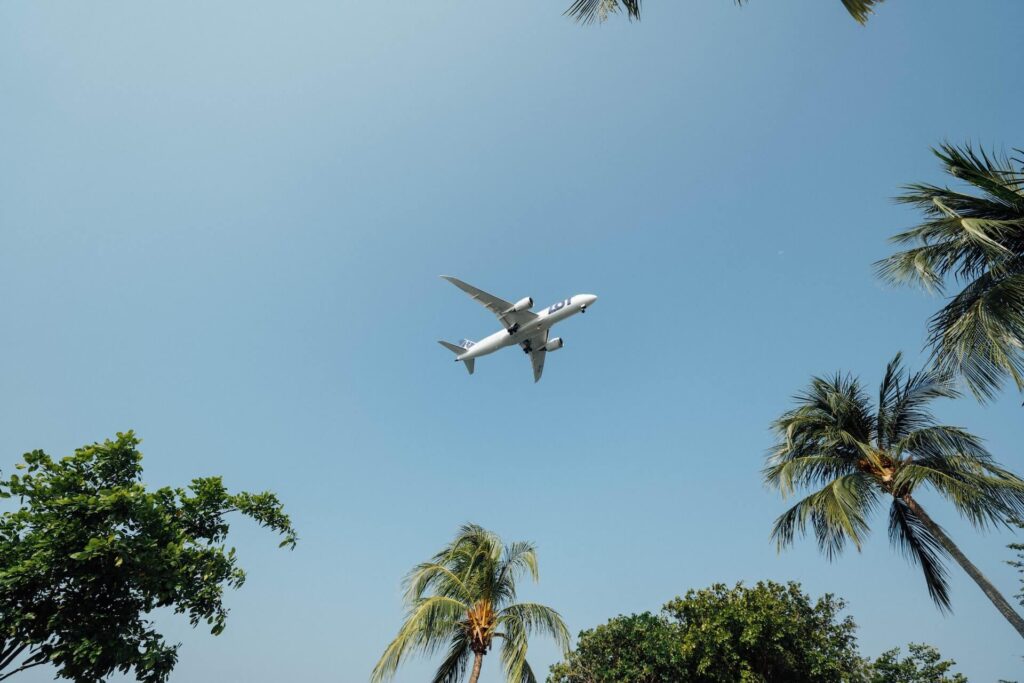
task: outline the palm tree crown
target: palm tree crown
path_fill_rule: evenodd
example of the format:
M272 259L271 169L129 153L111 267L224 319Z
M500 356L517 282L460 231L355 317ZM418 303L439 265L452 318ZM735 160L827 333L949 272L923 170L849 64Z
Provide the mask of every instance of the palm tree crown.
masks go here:
M881 277L898 284L915 284L941 292L947 280L957 281L964 288L931 318L929 342L942 369L961 374L974 394L981 399L991 398L1008 375L1024 391L1024 162L993 155L974 151L970 145L957 147L947 144L934 151L948 173L973 187L979 194L966 193L928 184L909 185L898 201L918 207L926 217L923 223L892 238L897 244L914 245L875 264Z
M575 0L565 13L582 23L587 24L605 21L609 15L616 13L624 8L631 20L640 18L641 0ZM862 24L866 23L875 5L879 4L884 0L841 0L844 6L853 18ZM740 6L748 0L733 0Z
M518 541L504 546L498 536L476 525L464 525L454 539L430 560L414 568L407 577L405 600L408 609L405 622L374 668L371 679L375 683L391 677L407 654L419 651L430 655L445 647L448 653L434 676L433 683L456 683L462 679L472 659L471 683L477 680L484 655L488 653L495 639L501 640L501 659L508 683L534 683L536 679L526 659L528 636L538 632L550 633L565 653L569 643L568 630L557 612L541 604L516 602L516 584L519 576L527 571L536 582L538 575L536 553L532 544Z
M811 528L822 551L831 559L850 541L859 549L869 529L869 517L883 499L890 498L889 537L913 561L921 566L929 593L940 609L949 610L950 602L944 558L951 557L961 564L1024 637L1024 623L913 497L921 486L930 487L976 527L1005 524L1007 519L1024 511L1024 481L998 466L979 438L958 427L937 424L927 407L933 400L958 396L950 376L932 368L912 374L902 369L898 354L886 369L875 406L857 379L839 374L828 378L813 378L808 389L796 397L797 405L773 424L780 441L769 454L764 476L767 484L787 495L804 488L822 487L796 503L776 520L772 534L780 548L791 545L796 532Z

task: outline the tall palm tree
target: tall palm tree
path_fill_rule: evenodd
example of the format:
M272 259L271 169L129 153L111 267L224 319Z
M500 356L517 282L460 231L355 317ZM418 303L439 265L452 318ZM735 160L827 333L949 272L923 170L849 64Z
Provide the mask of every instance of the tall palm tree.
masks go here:
M841 375L812 379L809 388L795 397L797 405L773 424L780 440L770 453L763 475L767 484L787 497L799 489L822 487L796 503L776 520L771 535L781 549L791 544L797 531L804 533L810 526L823 553L832 560L849 540L859 549L869 529L869 517L883 499L889 500L889 538L912 563L920 564L930 596L943 612L951 609L944 558L952 557L978 585L1005 618L1024 638L1024 620L922 507L915 494L922 487L930 488L953 505L958 513L978 529L1003 524L1024 511L1024 481L999 466L983 446L979 438L960 428L936 423L927 406L935 399L957 397L958 393L949 376L933 368L912 374L903 370L899 353L887 368L874 406L857 379Z
M948 174L972 187L974 194L928 184L911 184L897 200L920 208L926 221L892 238L895 243L913 246L876 263L880 276L894 283L919 285L940 292L950 279L963 289L930 319L930 343L939 367L962 376L973 393L982 400L993 397L1007 377L1011 377L1019 389L1024 390L1024 162L976 151L969 145L958 147L946 143L934 151Z
M501 659L508 683L535 683L536 679L526 659L528 636L538 632L549 633L567 655L570 635L559 614L547 606L516 601L517 578L525 571L538 580L537 558L533 545L527 542L516 542L504 546L498 536L476 525L464 525L453 540L429 561L414 568L407 577L405 599L408 609L404 624L373 670L371 680L376 683L393 676L405 655L417 651L431 654L447 646L447 655L433 678L433 683L455 683L462 680L471 658L474 662L468 683L477 683L483 659L497 638L501 641Z
M575 0L566 13L581 23L588 24L595 22L602 22L607 19L610 14L616 13L623 7L631 20L640 18L641 0ZM844 6L853 18L862 24L866 23L875 5L879 4L884 0L841 0ZM733 0L740 5L744 4L748 0Z

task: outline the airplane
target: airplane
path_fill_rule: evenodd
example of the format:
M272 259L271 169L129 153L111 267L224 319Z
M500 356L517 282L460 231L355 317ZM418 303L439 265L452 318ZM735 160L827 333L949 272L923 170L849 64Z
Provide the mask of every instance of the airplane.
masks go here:
M488 336L477 342L465 339L456 345L442 340L437 343L456 354L455 362L463 361L469 374L473 374L476 359L509 346L519 345L531 358L535 383L541 379L546 354L562 348L564 344L560 337L549 338L549 330L555 324L577 313L583 313L599 298L592 294L578 294L558 302L537 313L532 312L533 298L526 297L514 303L503 300L451 276L441 276L479 302L498 317L504 329Z

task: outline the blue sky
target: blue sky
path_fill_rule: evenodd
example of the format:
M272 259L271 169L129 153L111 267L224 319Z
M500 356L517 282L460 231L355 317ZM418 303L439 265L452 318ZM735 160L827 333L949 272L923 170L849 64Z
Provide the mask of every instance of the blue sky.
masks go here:
M798 580L815 596L829 590L846 598L868 655L915 640L934 643L975 681L1021 677L1024 645L959 568L951 568L955 614L945 618L931 605L919 573L889 548L881 515L868 546L829 564L808 541L778 555L767 536L784 503L759 483L769 425L812 374L849 369L873 384L896 350L919 360L926 319L941 301L877 283L870 264L889 252L885 237L915 222L913 213L889 200L906 181L945 182L928 148L944 140L1020 147L1019 33L1024 7L1017 1L890 0L865 28L850 20L837 0L758 0L740 9L727 0L647 1L643 23L581 28L562 17L558 0L451 2L45 2L14 0L0 4L0 351L0 469L35 447L56 455L132 427L143 437L148 484L183 484L195 475L222 474L233 489L274 489L284 500L303 538L294 553L241 519L232 531L249 583L227 598L232 612L226 633L216 638L161 615L168 637L183 643L174 681L362 681L401 622L400 578L470 520L539 546L541 582L521 594L560 609L574 634L618 614L654 609L685 590L718 581ZM521 354L507 352L481 360L470 378L434 340L483 337L497 326L488 313L436 276L451 273L507 299L530 295L543 305L579 291L601 296L590 314L564 324L565 349L551 358L538 386ZM1011 393L989 407L967 400L938 406L939 417L981 433L1004 464L1024 472L1020 398ZM975 534L927 495L933 514L1007 596L1019 589L1003 533ZM540 640L530 649L535 670L545 671L557 654ZM422 681L434 662L418 660L402 670L397 681ZM487 661L483 681L499 681L497 661Z

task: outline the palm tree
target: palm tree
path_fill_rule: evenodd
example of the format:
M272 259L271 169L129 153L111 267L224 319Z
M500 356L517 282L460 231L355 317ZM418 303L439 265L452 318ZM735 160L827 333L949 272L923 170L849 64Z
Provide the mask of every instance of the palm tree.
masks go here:
M977 437L960 428L937 424L927 407L932 400L959 396L949 376L933 368L912 374L902 369L899 353L886 368L875 407L857 379L839 374L828 378L813 377L809 388L795 397L797 405L772 425L780 440L770 453L764 475L766 483L787 497L799 489L822 487L804 498L775 520L772 537L781 549L792 544L796 532L812 529L821 550L831 560L841 552L848 539L859 549L869 529L869 516L883 499L890 499L889 538L911 562L921 565L929 594L941 611L951 610L944 558L953 557L1024 638L1024 621L919 503L915 493L924 485L952 504L959 514L977 528L1001 525L1024 511L1024 481L998 465Z
M605 21L610 14L616 13L624 7L629 18L639 20L641 0L575 0L566 13L581 23L587 24ZM841 0L844 6L853 18L862 24L866 23L875 5L879 4L884 0ZM740 5L744 4L747 0L733 0Z
M392 677L406 654L418 651L431 654L447 645L447 655L433 678L433 683L456 683L462 679L472 657L473 663L469 683L477 683L483 659L489 651L495 638L501 640L501 659L508 683L535 683L536 679L526 659L528 636L540 631L550 634L567 655L570 635L559 614L547 606L516 601L517 578L526 570L536 582L538 575L536 552L531 542L517 542L504 546L498 536L476 525L464 525L453 540L429 561L414 568L405 580L407 615L399 633L387 648L372 672L371 681L375 683Z
M880 276L894 283L919 285L927 289L941 292L947 279L959 283L963 289L931 318L929 343L940 368L961 375L978 399L991 399L1008 375L1024 391L1024 162L973 150L969 144L958 148L947 143L934 151L948 174L969 184L978 193L965 193L929 184L911 184L897 200L920 208L926 220L921 224L892 238L895 243L913 246L876 263Z

